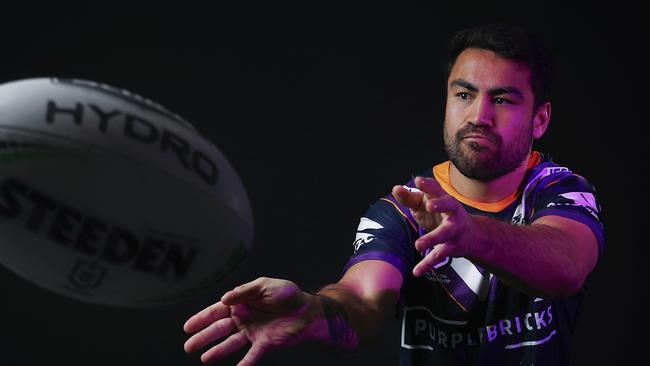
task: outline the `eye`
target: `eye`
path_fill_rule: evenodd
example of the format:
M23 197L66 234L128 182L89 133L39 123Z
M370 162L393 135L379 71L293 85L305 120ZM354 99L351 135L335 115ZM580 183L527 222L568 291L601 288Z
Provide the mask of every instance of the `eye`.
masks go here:
M469 93L465 92L460 92L456 94L456 97L462 101L468 101L471 99L471 95Z
M509 100L499 97L495 98L494 99L494 103L498 105L508 104L512 104Z

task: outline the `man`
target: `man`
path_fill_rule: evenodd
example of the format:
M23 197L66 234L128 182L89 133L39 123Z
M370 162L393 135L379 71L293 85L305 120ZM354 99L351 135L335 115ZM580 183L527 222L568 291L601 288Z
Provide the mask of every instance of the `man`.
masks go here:
M568 364L571 335L583 296L585 280L595 267L605 242L593 186L585 179L554 163L548 156L532 150L532 141L544 135L552 113L547 90L550 77L550 58L527 32L507 25L490 25L459 32L450 42L444 139L450 161L437 165L404 186L395 186L389 195L377 201L360 221L354 251L339 282L308 295L288 280L261 278L228 291L219 301L186 321L184 331L195 334L185 343L185 351L192 352L212 346L200 358L206 363L217 360L247 345L252 345L239 365L253 365L268 350L313 340L343 349L354 349L368 342L381 323L398 306L402 327L400 365L559 365Z

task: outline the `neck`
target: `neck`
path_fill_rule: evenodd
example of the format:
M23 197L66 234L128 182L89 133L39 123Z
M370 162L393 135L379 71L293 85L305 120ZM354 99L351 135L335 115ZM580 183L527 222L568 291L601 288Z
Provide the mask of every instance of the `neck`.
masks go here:
M510 195L518 189L527 171L530 153L520 164L516 169L509 173L494 180L488 182L484 182L472 179L465 176L457 169L453 163L450 164L450 181L455 190L467 198L481 202L498 202Z

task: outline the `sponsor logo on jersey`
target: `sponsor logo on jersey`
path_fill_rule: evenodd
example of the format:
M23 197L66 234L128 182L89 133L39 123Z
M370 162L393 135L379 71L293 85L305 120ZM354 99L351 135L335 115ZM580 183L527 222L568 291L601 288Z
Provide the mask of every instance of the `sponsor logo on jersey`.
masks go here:
M545 176L547 175L565 172L570 172L570 170L568 168L564 167L549 167L545 169Z
M514 225L523 225L524 223L524 218L522 212L521 214L522 209L522 205L521 204L517 206L515 215L511 218L510 222Z
M552 202L547 205L547 207L560 206L576 206L585 208L591 215L598 219L598 212L599 212L595 197L592 193L584 192L567 192L559 195L563 197L568 201L560 202Z
M408 349L419 349L432 351L436 349L453 349L461 347L471 347L487 343L508 350L541 345L553 338L556 333L553 306L546 302L536 302L535 309L498 320L494 323L472 328L466 320L459 320L445 319L435 315L431 310L424 306L417 306L405 307L402 328L401 347Z
M370 242L376 238L373 233L365 232L367 230L375 230L385 228L377 222L366 217L362 217L359 223L355 240L353 244L354 246L354 252L358 251L361 246Z
M447 258L436 266L435 269L424 276L429 280L442 283L458 303L466 309L470 309L477 300L483 301L487 298L493 274L480 269L470 261L463 257Z

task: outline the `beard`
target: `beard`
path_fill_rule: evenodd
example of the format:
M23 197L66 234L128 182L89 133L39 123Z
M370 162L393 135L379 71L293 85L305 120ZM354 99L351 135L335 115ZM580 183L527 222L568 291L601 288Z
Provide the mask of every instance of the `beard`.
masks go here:
M444 130L444 140L445 148L450 160L463 175L471 179L486 182L492 181L513 171L526 159L529 154L533 139L533 125L532 120L526 128L507 146L503 146L502 138L485 127L469 124L459 130L453 135ZM471 134L485 136L491 143L483 144L473 141L463 140L464 137Z

